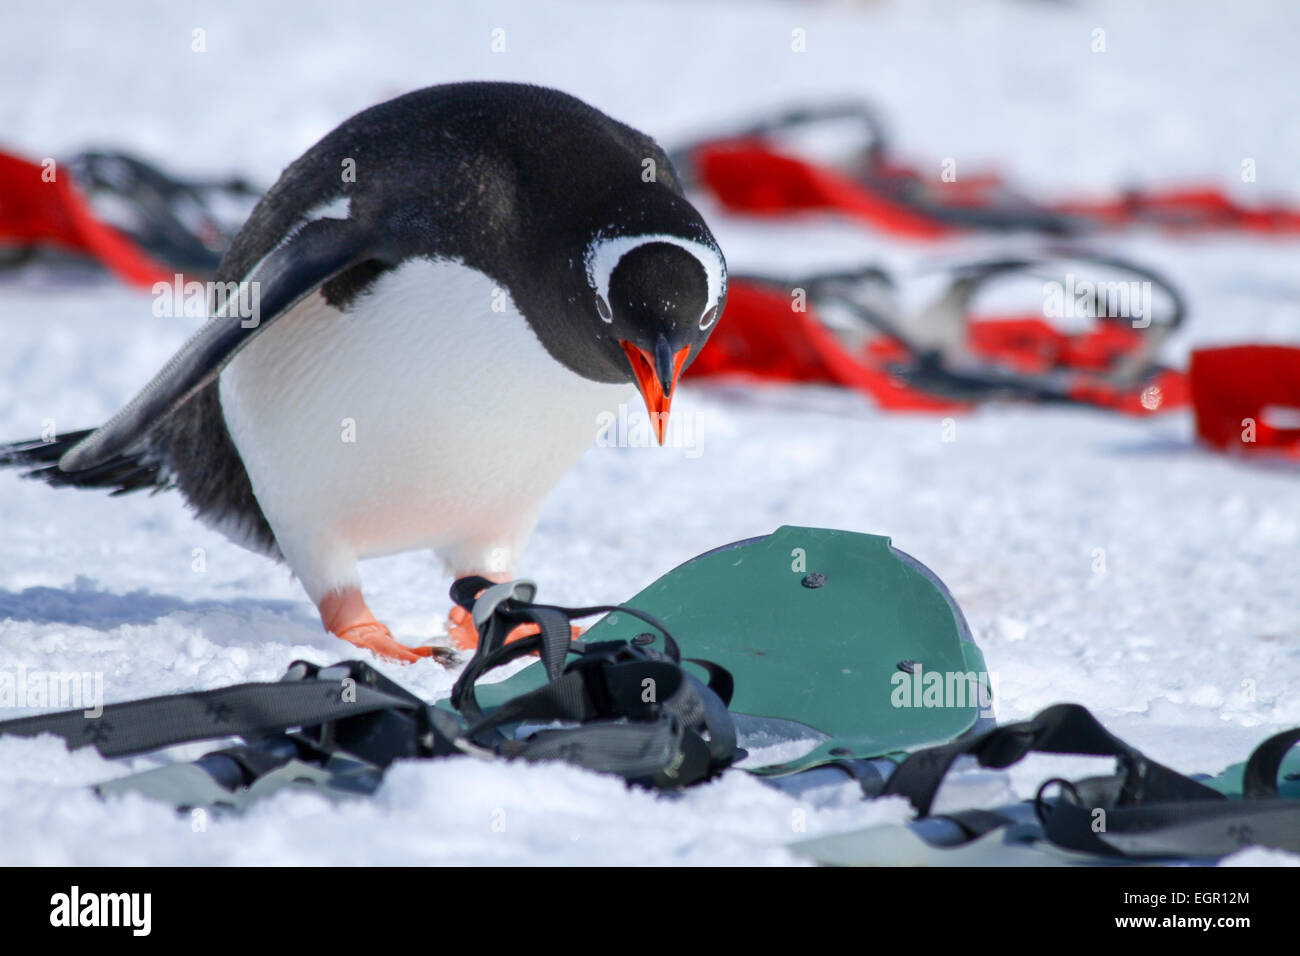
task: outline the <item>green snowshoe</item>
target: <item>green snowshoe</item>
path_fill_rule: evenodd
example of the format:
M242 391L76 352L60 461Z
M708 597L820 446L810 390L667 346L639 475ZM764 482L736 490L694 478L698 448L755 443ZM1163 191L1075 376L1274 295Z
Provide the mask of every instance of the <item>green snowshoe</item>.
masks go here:
M690 657L703 657L729 670L736 688L730 705L743 741L816 740L816 747L798 758L747 769L763 775L788 775L822 765L898 755L925 745L948 741L991 721L990 687L982 656L955 601L935 575L912 557L892 547L887 537L835 530L784 526L770 534L717 548L679 566L624 603L661 621ZM497 684L478 688L485 710L543 685L548 677L540 662ZM582 636L583 643L635 640L653 631L632 615L614 611L599 621Z

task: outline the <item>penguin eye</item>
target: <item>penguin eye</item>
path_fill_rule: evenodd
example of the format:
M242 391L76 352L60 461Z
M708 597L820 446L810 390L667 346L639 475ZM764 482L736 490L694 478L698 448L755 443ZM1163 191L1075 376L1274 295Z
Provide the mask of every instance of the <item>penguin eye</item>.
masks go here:
M597 310L603 320L607 323L612 323L612 312L608 304L601 295L597 294L595 297Z
M700 330L707 330L716 320L718 316L718 306L715 305L704 313L700 320L699 326Z

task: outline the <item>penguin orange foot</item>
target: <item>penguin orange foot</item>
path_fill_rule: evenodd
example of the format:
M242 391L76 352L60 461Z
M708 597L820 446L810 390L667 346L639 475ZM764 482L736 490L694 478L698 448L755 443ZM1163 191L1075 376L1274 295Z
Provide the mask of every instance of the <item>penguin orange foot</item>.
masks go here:
M360 591L356 589L329 592L320 602L319 609L322 621L329 632L358 647L370 650L388 660L410 663L424 658L437 656L434 647L410 647L395 640L388 627L377 620L366 604Z

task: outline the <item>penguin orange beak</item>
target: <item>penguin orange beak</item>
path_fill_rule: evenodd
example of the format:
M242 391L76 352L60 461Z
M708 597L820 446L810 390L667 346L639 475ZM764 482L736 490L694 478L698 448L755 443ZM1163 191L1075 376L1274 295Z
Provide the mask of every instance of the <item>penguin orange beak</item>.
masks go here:
M665 336L659 335L653 352L646 351L627 340L620 340L620 344L627 356L642 395L659 443L662 447L666 436L673 389L690 352L690 345L674 353Z

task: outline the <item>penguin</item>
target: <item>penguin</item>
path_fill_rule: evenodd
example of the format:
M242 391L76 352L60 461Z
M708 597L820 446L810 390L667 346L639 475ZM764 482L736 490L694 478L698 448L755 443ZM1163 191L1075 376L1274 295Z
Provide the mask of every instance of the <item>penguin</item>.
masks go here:
M97 429L5 446L0 460L52 485L110 489L114 494L176 487L199 519L244 547L286 564L315 605L328 632L390 660L410 662L435 655L433 647L404 645L373 615L363 596L359 560L418 549L430 549L452 575L509 580L549 491L596 439L599 419L640 395L661 445L679 378L704 346L726 305L726 264L715 237L685 194L667 155L651 138L565 93L535 85L469 81L421 89L365 110L333 130L286 169L237 234L213 278L208 320L134 399Z

